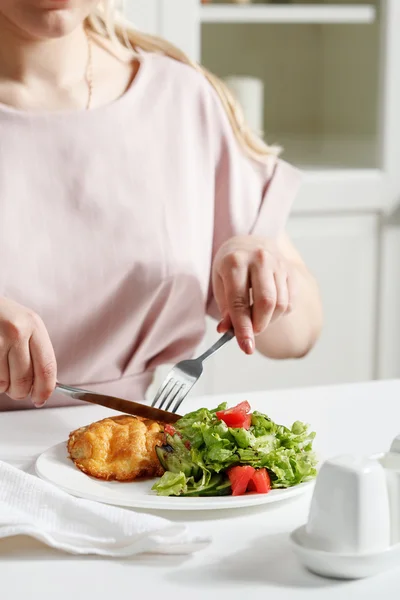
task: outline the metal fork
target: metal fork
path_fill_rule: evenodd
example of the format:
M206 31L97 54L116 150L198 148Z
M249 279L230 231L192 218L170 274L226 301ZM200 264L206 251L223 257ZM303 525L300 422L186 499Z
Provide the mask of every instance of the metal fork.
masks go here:
M209 349L196 359L185 360L178 363L173 367L160 387L152 403L152 407L156 407L173 413L177 412L181 404L200 377L203 372L203 362L234 337L233 329L221 336L219 340L210 347Z

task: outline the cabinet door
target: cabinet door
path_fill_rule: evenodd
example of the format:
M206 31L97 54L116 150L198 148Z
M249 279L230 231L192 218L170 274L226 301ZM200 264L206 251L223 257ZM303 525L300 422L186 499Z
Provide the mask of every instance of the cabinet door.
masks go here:
M324 307L324 326L322 336L313 351L302 360L272 361L259 355L248 357L241 353L233 341L207 362L200 392L214 393L233 392L347 382L372 379L375 374L375 338L378 244L378 227L376 218L372 216L349 216L343 217L327 216L323 217L293 217L289 224L289 233L311 270L317 278L320 286ZM216 339L215 324L210 322L205 345Z
M132 22L137 28L145 32L153 34L159 34L159 0L128 0L125 4L124 14L128 20Z
M400 377L400 287L399 268L400 246L400 206L393 214L382 220L382 239L379 300L379 333L378 374L379 378L392 379Z

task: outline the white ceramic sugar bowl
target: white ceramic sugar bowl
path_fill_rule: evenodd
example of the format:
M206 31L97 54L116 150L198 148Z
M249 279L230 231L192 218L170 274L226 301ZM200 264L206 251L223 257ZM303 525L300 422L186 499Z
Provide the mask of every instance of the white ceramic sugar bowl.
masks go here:
M310 570L323 576L347 579L367 577L400 565L400 545L395 540L400 539L400 503L395 504L400 497L400 453L392 453L373 458L362 458L351 456L341 456L327 461L323 464L317 477L307 523L293 532L291 538L293 548L302 563ZM389 463L395 466L390 474L387 466ZM396 481L395 485L391 483L392 478Z

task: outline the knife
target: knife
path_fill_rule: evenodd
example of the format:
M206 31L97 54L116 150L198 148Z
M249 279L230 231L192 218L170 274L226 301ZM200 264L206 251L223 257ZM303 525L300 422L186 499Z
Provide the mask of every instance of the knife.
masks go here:
M181 417L180 415L131 401L126 400L111 396L104 395L57 383L56 389L72 398L98 405L131 415L145 418L164 423L176 423Z

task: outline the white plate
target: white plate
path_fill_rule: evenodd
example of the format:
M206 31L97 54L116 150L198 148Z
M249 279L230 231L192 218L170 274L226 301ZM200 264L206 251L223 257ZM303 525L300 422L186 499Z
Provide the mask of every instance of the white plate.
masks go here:
M140 508L156 510L208 510L242 508L282 501L303 494L314 485L313 481L305 483L286 489L273 490L267 494L254 494L236 497L231 496L182 498L176 497L160 497L150 490L155 480L125 483L117 482L106 482L89 477L80 471L67 456L66 443L61 443L45 451L36 461L36 472L39 477L75 496L108 504L133 508Z
M359 579L377 575L382 572L399 567L400 561L400 544L394 545L379 553L361 554L353 554L333 553L315 549L308 545L308 540L305 526L301 526L291 534L291 541L293 549L304 566L311 571L323 577L342 579Z

